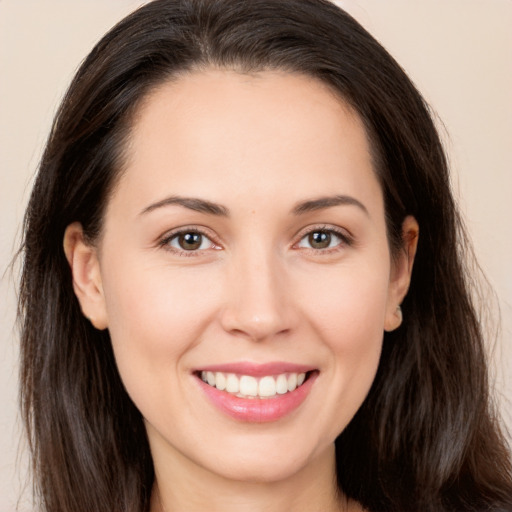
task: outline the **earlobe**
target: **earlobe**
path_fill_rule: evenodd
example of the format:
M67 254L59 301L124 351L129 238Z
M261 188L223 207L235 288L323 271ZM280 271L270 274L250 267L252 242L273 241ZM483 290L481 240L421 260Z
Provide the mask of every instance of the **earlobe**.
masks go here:
M390 332L396 330L402 324L403 318L402 310L400 305L397 305L395 309L387 312L386 317L384 328L385 332Z
M413 266L417 248L419 233L419 227L415 218L411 216L407 216L402 225L402 236L403 246L398 255L394 260L391 272L391 276L388 297L388 305L384 329L386 331L392 331L396 329L401 325L403 318L401 304L408 291L411 279Z
M101 278L99 261L96 248L85 241L82 227L80 223L76 222L67 227L65 233L63 243L65 255L71 269L74 292L78 299L83 315L98 329L106 329L108 325L106 309Z

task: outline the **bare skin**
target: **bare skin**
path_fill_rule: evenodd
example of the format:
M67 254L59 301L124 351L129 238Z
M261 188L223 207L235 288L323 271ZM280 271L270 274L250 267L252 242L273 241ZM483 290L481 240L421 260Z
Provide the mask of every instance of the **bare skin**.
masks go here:
M364 511L359 504L340 496L333 482L325 478L325 467L329 461L332 473L335 464L334 453L329 451L325 456L309 465L292 478L282 482L262 483L239 482L234 486L232 481L226 481L209 473L200 475L201 486L198 486L195 473L193 481L189 478L193 472L183 474L179 465L174 468L166 467L166 474L158 476L157 480L173 482L172 486L162 493L157 486L154 491L151 508L151 512L162 512L203 510L207 503L208 510L232 512L252 512L256 511L275 512L289 511L298 512L360 512ZM163 503L170 503L172 508L164 508Z
M365 130L359 117L323 84L303 76L274 72L246 75L224 70L209 70L187 74L153 92L145 101L135 119L124 172L108 204L102 236L96 246L85 243L80 224L69 225L63 244L73 271L74 287L84 313L98 329L109 329L116 360L125 387L144 418L156 471L151 512L211 510L221 512L358 511L362 508L337 492L334 441L353 417L369 391L378 366L384 331L399 328L402 319L399 306L408 290L419 227L411 216L403 223L404 249L392 258L387 239L382 191L374 171ZM256 366L276 362L309 367L306 398L286 414L258 421L226 414L205 391L214 386L201 380L202 369L212 365L248 363ZM279 400L277 395L253 400Z

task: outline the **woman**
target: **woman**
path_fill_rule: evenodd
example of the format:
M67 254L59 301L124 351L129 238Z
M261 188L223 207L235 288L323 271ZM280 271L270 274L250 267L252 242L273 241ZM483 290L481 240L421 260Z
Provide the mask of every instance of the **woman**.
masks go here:
M471 511L512 509L512 477L507 447L490 407L482 334L470 297L461 255L465 239L450 190L445 157L425 103L397 64L361 26L332 4L316 0L262 1L156 1L145 5L110 31L82 64L59 110L41 165L26 216L20 309L22 318L22 399L42 508L49 511L276 510Z

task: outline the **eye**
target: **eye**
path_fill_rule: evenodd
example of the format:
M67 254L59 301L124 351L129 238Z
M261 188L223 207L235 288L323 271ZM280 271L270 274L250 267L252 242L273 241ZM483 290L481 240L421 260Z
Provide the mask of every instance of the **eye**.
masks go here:
M348 238L330 229L316 229L311 231L301 238L297 246L301 248L305 248L317 250L329 249L334 248L344 243L348 245Z
M192 252L215 248L215 244L205 235L197 231L189 230L176 233L164 240L163 243L166 247L173 249L179 252L181 251Z

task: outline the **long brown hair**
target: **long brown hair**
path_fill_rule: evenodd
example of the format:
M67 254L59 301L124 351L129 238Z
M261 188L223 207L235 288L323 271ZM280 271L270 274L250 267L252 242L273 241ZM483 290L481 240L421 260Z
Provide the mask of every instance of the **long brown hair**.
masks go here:
M417 218L421 233L410 290L402 306L405 322L399 330L385 334L380 366L374 383L360 410L336 441L338 488L371 511L455 511L512 510L512 474L508 449L491 408L483 334L471 298L470 279L462 261L467 242L450 189L446 159L427 105L395 60L352 17L325 0L157 0L147 4L119 23L97 44L78 71L60 107L45 150L25 218L19 312L21 323L21 391L22 409L32 453L36 489L42 509L51 512L147 511L154 477L151 456L141 416L122 386L107 331L97 331L81 314L62 247L65 227L78 220L90 242L99 236L107 200L122 167L123 151L137 107L151 89L183 72L213 66L246 72L277 69L310 75L333 87L361 116L371 142L375 169L384 192L388 237L393 251L400 250L402 221L408 214Z

